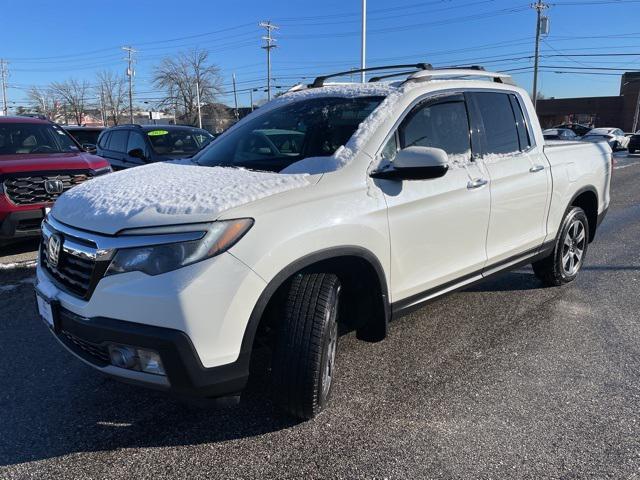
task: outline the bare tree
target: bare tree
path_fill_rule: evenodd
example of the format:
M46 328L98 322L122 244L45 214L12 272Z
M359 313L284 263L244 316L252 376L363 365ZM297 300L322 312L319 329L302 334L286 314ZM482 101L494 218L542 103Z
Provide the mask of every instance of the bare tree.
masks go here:
M189 123L195 124L197 120L197 99L199 95L201 105L215 102L218 95L222 93L219 67L208 62L209 52L197 48L189 51L181 52L174 56L164 58L159 66L155 67L153 79L154 86L164 91L165 95L159 106L174 109L178 115L184 116Z
M61 112L60 102L49 88L45 88L33 86L27 92L28 101L33 110L51 120L56 121Z
M101 98L103 106L106 111L105 117L114 125L118 125L120 118L124 111L127 93L126 81L124 76L108 71L101 71L97 77L98 80L96 88L97 95Z
M62 100L67 108L68 107L73 117L78 125L82 124L84 115L85 103L89 89L89 85L87 81L79 81L75 79L70 79L63 82L53 82L50 87L51 92Z

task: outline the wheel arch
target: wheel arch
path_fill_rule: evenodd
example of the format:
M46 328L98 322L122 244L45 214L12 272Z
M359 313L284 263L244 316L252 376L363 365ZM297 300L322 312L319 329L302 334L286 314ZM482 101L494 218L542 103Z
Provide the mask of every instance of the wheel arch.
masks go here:
M257 333L264 322L269 322L269 315L274 304L278 299L289 279L300 272L323 269L337 273L344 287L353 288L353 281L359 280L368 287L374 287L366 298L367 302L362 301L359 307L363 307L366 303L373 306L373 311L369 310L372 315L365 324L358 326L358 336L363 339L374 341L383 339L386 335L391 310L390 306L386 276L381 263L371 251L359 246L344 246L325 249L304 256L286 266L270 280L255 304L249 319L243 338L241 349L241 356L249 363L251 354ZM365 276L357 276L364 272Z
M589 242L591 243L595 236L598 225L598 194L596 189L594 186L588 185L578 190L573 196L570 202L569 202L567 210L571 207L579 207L583 209L587 217L589 225Z

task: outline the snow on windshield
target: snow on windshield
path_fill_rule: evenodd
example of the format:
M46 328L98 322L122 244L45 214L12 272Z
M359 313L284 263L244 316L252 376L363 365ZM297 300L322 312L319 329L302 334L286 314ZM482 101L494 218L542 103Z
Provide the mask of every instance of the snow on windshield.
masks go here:
M307 185L306 175L284 175L224 167L206 167L159 163L155 163L102 176L75 187L64 194L56 201L52 213L54 217L78 219L84 215L91 217L129 218L142 213L154 212L162 214L210 214L213 218L225 210L285 191Z

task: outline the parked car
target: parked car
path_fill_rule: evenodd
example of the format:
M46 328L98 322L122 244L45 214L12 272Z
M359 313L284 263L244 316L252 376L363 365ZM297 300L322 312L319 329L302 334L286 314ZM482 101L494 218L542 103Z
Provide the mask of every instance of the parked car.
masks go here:
M155 162L186 158L190 158L215 138L206 130L188 126L166 125L135 125L131 124L112 127L102 132L98 140L97 149L97 154L107 159L111 164L114 170L118 170Z
M573 131L569 129L559 128L555 128L553 129L547 129L543 131L543 135L545 140L559 140L574 141L580 139Z
M595 128L589 131L583 138L583 140L593 142L600 142L604 141L607 142L613 151L622 150L626 149L629 143L629 138L625 136L624 132L620 129L616 128L605 127L601 128Z
M185 395L216 396L237 395L246 385L254 346L267 345L272 349L271 370L275 401L294 417L311 418L325 407L340 367L335 365L339 323L356 331L361 339L382 340L392 320L442 295L503 271L530 263L543 285L559 286L575 280L609 204L612 153L607 145L586 142L546 144L527 91L515 86L508 75L471 69L434 69L420 63L418 70L397 82L325 85L326 76L317 78L312 85L283 95L246 117L192 158L196 165L156 163L102 178L65 193L57 202L43 226L42 254L37 269L37 295L40 314L62 345L100 371L115 378ZM261 159L244 155L264 129L300 132L299 152L265 151ZM367 368L382 368L383 358L375 358Z
M96 153L99 134L106 128L102 127L92 127L72 125L66 125L62 127L77 140L84 150L90 153Z
M628 149L629 153L633 154L640 150L640 131L639 131L634 134L632 134L629 138Z
M560 128L572 130L577 136L581 137L588 133L593 128L588 126L576 123L568 123L562 124L552 128Z
M0 180L2 187L0 194L0 246L16 239L39 236L41 221L59 195L71 188L93 177L111 171L108 163L103 159L83 152L79 144L59 126L46 120L26 117L0 117Z

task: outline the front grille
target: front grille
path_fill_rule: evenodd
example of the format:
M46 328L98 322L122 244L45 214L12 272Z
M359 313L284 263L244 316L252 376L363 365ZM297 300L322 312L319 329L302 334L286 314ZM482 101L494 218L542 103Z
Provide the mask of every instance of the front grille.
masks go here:
M91 178L91 174L84 172L80 173L76 172L64 172L55 174L36 174L28 176L17 176L4 179L4 187L6 194L12 202L18 205L22 205L46 203L54 202L60 195L74 186L82 183ZM61 180L63 187L63 192L57 193L50 193L46 191L44 182L48 180Z
M63 329L60 333L67 346L73 351L79 354L80 356L100 365L108 364L110 360L108 349L104 346L92 343L82 339Z
M55 280L73 294L85 298L89 296L92 284L92 279L96 265L96 261L77 256L70 253L63 248L60 251L57 265L53 265L49 258L49 254L46 247L46 242L43 241L40 253L41 265Z

